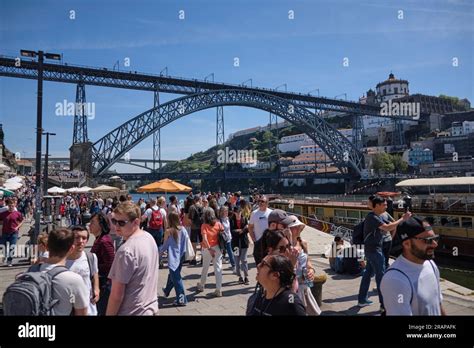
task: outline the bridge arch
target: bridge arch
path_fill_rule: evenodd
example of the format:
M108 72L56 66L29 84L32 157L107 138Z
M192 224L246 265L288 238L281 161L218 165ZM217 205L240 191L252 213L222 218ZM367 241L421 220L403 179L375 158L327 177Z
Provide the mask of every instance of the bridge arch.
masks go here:
M289 100L259 91L253 91L237 89L224 89L222 90L208 91L185 96L173 100L150 109L127 121L104 136L93 144L92 153L92 160L93 170L96 175L102 174L134 147L157 130L178 119L195 112L219 106L241 106L254 108L270 112L290 122L315 141L342 172L349 172L359 176L364 166L363 156L350 141L321 117L300 106L295 105Z

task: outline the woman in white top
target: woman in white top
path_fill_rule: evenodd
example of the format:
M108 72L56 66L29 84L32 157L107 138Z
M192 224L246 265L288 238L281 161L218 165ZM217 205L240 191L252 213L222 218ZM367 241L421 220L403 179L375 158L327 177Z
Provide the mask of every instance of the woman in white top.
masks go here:
M225 249L228 255L229 260L231 264L232 269L234 270L235 266L235 262L234 257L232 250L231 244L232 238L230 226L230 223L228 215L228 207L226 206L222 206L219 211L219 214L220 220L224 228L224 232L223 235L225 239Z

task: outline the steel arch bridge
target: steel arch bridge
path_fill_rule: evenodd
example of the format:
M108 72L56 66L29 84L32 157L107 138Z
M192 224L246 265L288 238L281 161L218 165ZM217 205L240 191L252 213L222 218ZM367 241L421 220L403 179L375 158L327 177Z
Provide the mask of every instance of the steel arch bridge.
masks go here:
M92 163L94 175L101 175L115 163L119 161L128 151L159 129L180 118L195 112L219 106L242 106L254 108L270 112L279 116L290 122L315 141L343 173L350 173L359 177L364 166L363 156L351 142L322 118L303 107L296 105L289 100L260 91L236 89L224 89L193 94L178 98L148 110L129 120L113 130L94 143L92 149Z

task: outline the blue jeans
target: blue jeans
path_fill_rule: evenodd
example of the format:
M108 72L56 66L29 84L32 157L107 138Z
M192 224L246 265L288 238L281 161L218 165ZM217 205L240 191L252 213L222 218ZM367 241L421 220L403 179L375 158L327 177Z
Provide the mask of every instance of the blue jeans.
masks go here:
M183 256L179 265L177 269L173 271L173 270L169 268L169 273L166 286L164 289L165 295L169 295L174 286L176 294L176 303L184 305L188 302L184 291L184 287L182 279L180 272L184 261L184 256Z
M97 304L97 309L99 317L100 316L105 316L109 297L110 295L111 286L111 282L109 281L108 280L106 276L99 276L100 294L99 300Z
M380 283L385 271L385 258L381 251L367 252L366 250L365 255L367 261L367 265L363 272L359 290L358 300L361 304L368 300L368 291L370 284L371 277L375 274L375 278L378 292L379 300L381 305L383 304L383 300L382 295L380 289Z
M15 246L17 242L18 238L18 232L13 232L15 233L5 234L4 232L0 238L0 245L5 245L5 254L6 252L5 258L8 254L7 261L9 262L13 261L12 260L15 249Z
M154 239L156 243L158 248L163 244L163 237L164 235L163 228L158 229L154 229L148 228L147 232L148 231L151 234Z
M235 262L233 253L231 245L231 241L225 243L227 244L225 245L227 254L228 254L229 260L233 268L234 266L235 268Z

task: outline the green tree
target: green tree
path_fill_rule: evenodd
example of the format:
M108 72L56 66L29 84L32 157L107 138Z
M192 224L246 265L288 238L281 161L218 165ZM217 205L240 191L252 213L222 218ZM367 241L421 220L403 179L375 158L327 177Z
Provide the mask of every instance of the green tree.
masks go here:
M408 164L404 161L403 160L401 155L392 155L392 161L394 168L394 172L397 173L403 173L407 171L408 169Z
M394 165L391 156L387 153L381 153L374 156L372 167L377 174L380 174L381 172L390 173L394 171Z

